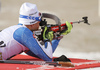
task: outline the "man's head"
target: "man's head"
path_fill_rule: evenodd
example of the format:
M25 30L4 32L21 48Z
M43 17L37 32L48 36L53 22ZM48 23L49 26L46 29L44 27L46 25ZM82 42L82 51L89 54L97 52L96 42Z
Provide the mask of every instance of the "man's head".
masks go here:
M37 9L37 6L34 4L29 3L26 3L22 4L22 5L19 12L20 14L19 19L19 23L24 25L30 29L31 30L37 30L38 27L39 27L39 24L41 20L41 15L40 17L39 13ZM34 26L35 26L34 28L30 28ZM36 26L34 25L38 25L38 26ZM36 29L36 27L37 27L37 28Z

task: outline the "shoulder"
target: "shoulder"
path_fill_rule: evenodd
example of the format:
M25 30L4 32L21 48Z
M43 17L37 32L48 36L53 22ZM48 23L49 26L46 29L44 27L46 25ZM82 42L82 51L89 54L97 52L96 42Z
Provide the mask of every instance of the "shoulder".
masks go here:
M14 32L13 37L15 40L24 45L25 45L26 41L30 38L33 38L33 32L28 29L28 28L25 27L21 27L19 28Z
M20 34L33 34L32 31L31 31L26 27L22 27L18 28L17 30L15 30L14 34L17 34L15 33Z
M21 27L16 30L15 31L13 35L14 38L18 37L21 38L27 36L27 37L32 36L33 36L33 32L28 29L29 28L23 27Z

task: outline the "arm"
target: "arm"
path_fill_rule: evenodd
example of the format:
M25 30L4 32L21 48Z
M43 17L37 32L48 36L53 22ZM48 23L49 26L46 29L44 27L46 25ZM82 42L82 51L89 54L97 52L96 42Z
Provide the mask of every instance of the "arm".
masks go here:
M31 53L32 52L37 56L42 59L46 61L52 61L52 47L50 43L51 42L46 42L45 45L45 47L43 47L34 37L33 39L33 34L28 28L22 27L18 29L14 32L14 39L23 45L30 49ZM47 45L47 48L44 48L46 47Z
M61 34L57 39L52 41L52 44L53 54L58 45L60 41L63 37L63 35L66 35L71 32L72 26L69 22L66 21L66 25L68 29L61 33Z
M24 52L26 53L26 54L31 56L34 57L39 58L39 57L35 55L32 51L28 50Z
M56 49L60 41L60 40L55 39L57 40L52 40L51 44L52 42L52 46L53 54Z

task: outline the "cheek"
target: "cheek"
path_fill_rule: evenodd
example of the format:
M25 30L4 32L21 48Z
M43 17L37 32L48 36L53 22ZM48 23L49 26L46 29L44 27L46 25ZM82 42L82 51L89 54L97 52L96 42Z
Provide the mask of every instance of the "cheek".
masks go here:
M39 25L37 24L35 27L36 30L39 29Z
M37 28L39 28L39 22L37 25Z
M33 29L36 30L40 29L39 28L39 22L37 23L34 25L33 24Z

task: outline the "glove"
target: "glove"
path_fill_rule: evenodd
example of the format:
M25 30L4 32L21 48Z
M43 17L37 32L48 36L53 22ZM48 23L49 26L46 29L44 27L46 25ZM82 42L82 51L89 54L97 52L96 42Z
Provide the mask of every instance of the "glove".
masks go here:
M66 25L68 29L60 34L65 35L66 35L71 32L72 26L68 21L66 21Z
M43 32L43 38L44 42L48 41L52 41L54 36L53 31L50 31L46 28L48 27L46 25Z

